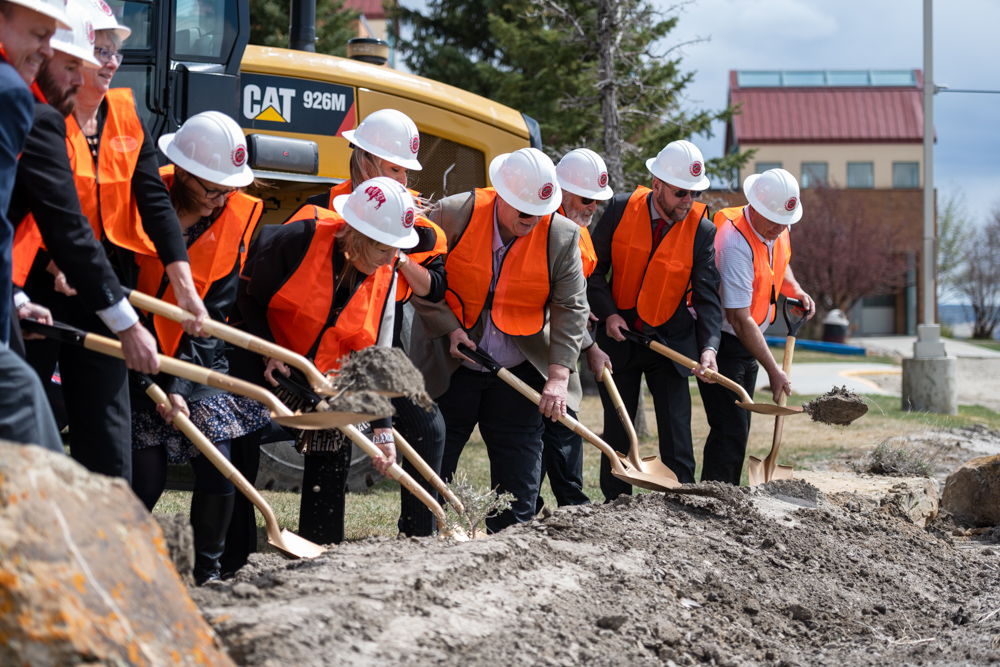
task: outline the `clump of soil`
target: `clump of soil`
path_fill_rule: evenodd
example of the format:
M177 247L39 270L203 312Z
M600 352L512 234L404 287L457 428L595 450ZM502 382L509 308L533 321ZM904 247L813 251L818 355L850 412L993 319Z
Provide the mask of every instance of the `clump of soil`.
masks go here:
M804 410L809 413L814 421L832 425L849 425L868 412L868 405L861 397L843 387L839 388L835 387L825 394L804 405Z
M806 486L780 482L753 489L734 489L730 499L652 493L621 497L610 504L567 507L486 538L463 543L429 538L373 539L343 544L314 560L288 561L275 554L259 554L226 585L192 590L192 596L239 665L293 664L308 667L328 664L334 655L339 665L587 665L814 665L985 664L999 657L990 640L1000 633L1000 615L988 615L1000 606L1000 568L994 551L957 549L903 518L891 504L836 502L817 494L813 510L776 497L813 494Z
M815 486L804 480L798 479L792 479L788 480L773 480L755 488L759 491L775 497L782 498L782 497L807 501L815 507L819 500L821 494Z
M362 391L376 391L389 394L408 397L428 409L433 403L426 393L423 376L401 349L372 346L351 354L342 365L336 378L336 385L351 392Z
M343 392L336 396L327 397L324 401L328 407L323 411L361 413L390 416L394 414L394 409L389 399L373 391L358 391L356 392Z

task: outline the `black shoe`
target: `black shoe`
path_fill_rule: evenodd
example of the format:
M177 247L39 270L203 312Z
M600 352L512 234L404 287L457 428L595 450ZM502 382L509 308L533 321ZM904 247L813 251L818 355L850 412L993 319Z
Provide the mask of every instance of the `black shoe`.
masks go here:
M197 491L193 494L190 514L194 537L195 563L193 572L196 584L202 587L206 582L220 580L220 565L219 560L223 553L225 544L225 538L232 514L235 492L225 495L211 494Z

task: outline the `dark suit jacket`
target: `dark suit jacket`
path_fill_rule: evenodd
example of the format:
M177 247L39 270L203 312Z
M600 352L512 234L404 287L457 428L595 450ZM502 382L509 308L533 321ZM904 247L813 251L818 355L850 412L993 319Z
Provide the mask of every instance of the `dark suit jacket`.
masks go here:
M719 293L720 277L715 261L714 241L716 229L708 212L701 220L694 239L693 265L690 276L692 305L698 318L692 316L684 299L670 318L654 330L644 322L644 333L660 335L669 347L697 361L705 348L710 347L719 350L723 314ZM625 364L631 345L608 344L604 323L611 314L620 314L631 329L638 316L635 308L620 310L614 300L611 286L613 282L611 247L614 234L626 208L631 193L622 193L614 196L593 231L592 237L598 260L597 266L588 281L588 300L592 310L600 320L598 324L598 341L609 355L616 367ZM690 370L677 364L678 369L684 377L690 374ZM647 204L653 199L650 192Z

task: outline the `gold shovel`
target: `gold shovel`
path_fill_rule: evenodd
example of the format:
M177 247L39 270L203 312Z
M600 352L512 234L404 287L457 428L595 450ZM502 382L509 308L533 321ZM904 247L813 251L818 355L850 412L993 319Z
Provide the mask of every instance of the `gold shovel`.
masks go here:
M672 480L680 484L676 475L670 468L655 456L642 458L639 454L639 444L636 432L612 377L611 370L605 367L603 374L603 381L620 420L627 431L630 441L630 447L628 455L628 459L637 472Z

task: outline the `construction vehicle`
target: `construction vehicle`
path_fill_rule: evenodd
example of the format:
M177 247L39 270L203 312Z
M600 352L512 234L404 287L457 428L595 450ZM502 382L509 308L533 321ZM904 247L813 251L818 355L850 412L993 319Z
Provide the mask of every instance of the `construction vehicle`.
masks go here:
M411 186L430 200L488 185L487 166L494 156L528 146L541 147L537 122L512 109L448 85L385 67L371 48L373 39L358 40L356 59L334 57L310 52L314 33L315 4L309 0L291 0L291 49L249 46L249 0L108 0L119 21L132 28L132 36L123 44L124 61L112 85L133 88L141 116L154 138L177 129L188 117L205 110L217 110L236 118L248 136L248 161L258 180L266 186L254 192L266 200L265 222L281 222L308 197L348 178L349 144L340 134L355 127L369 114L384 107L400 110L414 120L420 131L419 159L424 170L410 173Z

